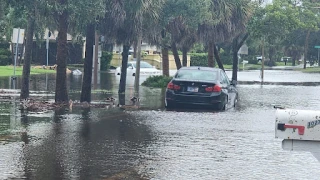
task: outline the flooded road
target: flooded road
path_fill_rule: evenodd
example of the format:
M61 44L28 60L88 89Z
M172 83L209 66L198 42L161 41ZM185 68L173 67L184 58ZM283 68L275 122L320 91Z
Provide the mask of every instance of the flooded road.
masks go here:
M17 103L11 102L0 102L0 179L126 179L202 179L317 179L320 175L318 168L320 164L310 152L291 152L282 150L281 140L274 138L274 130L275 110L272 105L282 105L289 108L320 110L319 86L304 86L246 85L240 84L238 88L240 97L237 107L223 112L215 112L196 110L187 110L165 111L163 101L163 90L142 87L141 92L143 110L135 111L124 111L117 108L105 109L92 108L88 110L75 107L72 111L54 112L49 112L41 114L34 114L19 112ZM100 77L109 83L101 83L98 87L104 93L97 93L93 95L93 100L113 95L117 92L117 79L112 73ZM79 81L70 79L70 96L76 99L79 95ZM239 77L251 79L246 75L253 77L260 72L242 72ZM132 94L132 86L128 83L127 96ZM300 80L310 81L308 73L304 78L299 76ZM281 72L276 70L274 76L278 77ZM286 81L291 72L283 76Z

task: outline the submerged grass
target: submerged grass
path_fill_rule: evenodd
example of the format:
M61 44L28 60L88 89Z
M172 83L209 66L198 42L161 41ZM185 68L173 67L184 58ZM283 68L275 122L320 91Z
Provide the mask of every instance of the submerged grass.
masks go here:
M14 66L0 66L0 76L13 76L14 74ZM30 70L30 74L39 74L52 73L56 73L56 71L54 70L39 69L31 68ZM23 71L23 67L21 66L16 66L15 72L16 76L21 76Z

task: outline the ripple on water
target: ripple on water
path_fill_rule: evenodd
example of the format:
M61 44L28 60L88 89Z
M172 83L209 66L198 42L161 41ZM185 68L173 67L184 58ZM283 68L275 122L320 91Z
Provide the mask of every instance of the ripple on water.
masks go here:
M212 113L214 112L185 112L165 111L161 112L153 111L130 112L136 116L151 129L155 137L155 141L148 147L150 153L146 155L145 168L148 174L155 179L318 179L320 173L317 169L319 162L308 152L291 152L282 150L281 145L281 140L274 138L274 118L275 120L273 105L280 103L288 107L305 109L320 108L319 97L317 95L318 87L308 87L302 92L300 87L283 87L271 86L265 87L241 86L239 89L241 96L238 109L224 112Z

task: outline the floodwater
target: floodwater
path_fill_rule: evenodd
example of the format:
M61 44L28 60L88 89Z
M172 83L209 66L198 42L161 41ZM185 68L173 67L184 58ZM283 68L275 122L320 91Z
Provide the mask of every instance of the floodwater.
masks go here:
M128 110L124 111L117 108L104 109L92 108L88 110L74 107L72 111L38 113L27 113L18 111L18 104L11 100L0 103L0 179L162 179L273 179L319 179L320 175L318 168L320 164L310 152L296 152L284 151L281 146L281 139L274 139L275 104L290 108L320 110L319 86L250 85L239 83L238 87L240 99L236 108L221 112L181 109L174 111L166 111L164 107L163 98L164 91L160 89L152 89L141 87L140 93L142 110ZM320 74L306 74L290 71L267 71L265 75L266 80L281 82L305 82L320 81ZM94 101L109 96L116 97L118 78L113 74L102 74L93 95ZM46 76L33 76L34 85L31 85L32 95L39 98L53 98L54 81L54 75ZM81 77L75 77L69 76L69 87L70 97L78 100L81 87ZM259 71L239 72L239 80L248 81L259 79ZM0 80L0 88L10 88L10 78ZM126 98L130 97L133 91L131 81L129 79Z

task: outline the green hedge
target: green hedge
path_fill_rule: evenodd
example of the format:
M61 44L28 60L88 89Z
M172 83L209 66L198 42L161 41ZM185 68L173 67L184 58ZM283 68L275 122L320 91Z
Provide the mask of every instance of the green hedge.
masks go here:
M10 64L12 59L11 58L11 52L7 49L0 48L0 65L8 65Z
M208 66L208 58L207 54L203 53L197 53L193 54L190 54L190 65L193 66Z
M166 87L169 82L171 81L172 77L170 77L159 75L161 76L151 76L146 79L142 84L144 86L158 88L162 88Z
M9 49L10 48L10 44L9 43L1 42L0 43L0 49Z
M110 66L110 63L112 59L113 55L113 53L105 51L103 51L102 54L100 65L100 69L101 71L105 71L109 70Z
M193 66L208 66L208 57L207 53L191 53L190 56L190 65ZM219 54L221 60L224 65L232 65L233 61L232 56L227 53L224 52Z
M221 53L220 54L220 58L223 64L226 65L232 65L233 63L233 59L232 55L229 54L225 52Z

